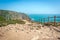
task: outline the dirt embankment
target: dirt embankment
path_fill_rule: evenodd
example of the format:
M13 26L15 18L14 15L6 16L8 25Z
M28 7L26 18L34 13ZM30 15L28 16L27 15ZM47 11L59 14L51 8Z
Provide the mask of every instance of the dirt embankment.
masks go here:
M41 24L11 24L9 25L4 27L0 27L0 40L59 40L60 36L60 32L55 31L52 27L52 29L46 26L44 26L43 28Z

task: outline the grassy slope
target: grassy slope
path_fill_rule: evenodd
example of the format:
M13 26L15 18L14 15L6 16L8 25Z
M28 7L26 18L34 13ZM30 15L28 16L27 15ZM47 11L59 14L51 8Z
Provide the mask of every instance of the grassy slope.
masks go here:
M21 24L25 24L25 22L20 19L22 19L25 20L23 19L28 20L29 18L26 14L22 13L24 14L20 13L11 11L4 10L0 10L0 27L3 26L10 24L14 24L17 23Z

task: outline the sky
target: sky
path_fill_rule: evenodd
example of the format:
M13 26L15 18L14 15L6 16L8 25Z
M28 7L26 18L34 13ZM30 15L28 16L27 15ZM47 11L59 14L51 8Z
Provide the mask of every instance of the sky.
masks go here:
M9 10L19 12L30 14L59 14L60 12L60 0L0 0L0 10Z

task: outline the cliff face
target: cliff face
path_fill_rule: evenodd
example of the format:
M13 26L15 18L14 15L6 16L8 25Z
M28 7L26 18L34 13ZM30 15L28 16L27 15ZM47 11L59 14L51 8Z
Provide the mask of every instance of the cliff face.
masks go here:
M18 19L19 21L21 19L26 20L30 20L28 16L26 14L17 12L5 10L0 10L0 16L3 16L5 19L10 20L8 19L14 20Z

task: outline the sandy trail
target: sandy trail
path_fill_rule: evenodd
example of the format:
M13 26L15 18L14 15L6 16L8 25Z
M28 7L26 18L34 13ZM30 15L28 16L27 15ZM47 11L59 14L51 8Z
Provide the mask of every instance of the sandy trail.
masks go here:
M0 40L57 40L57 39L60 34L60 33L55 31L56 30L52 30L48 27L47 26L43 27L39 26L42 28L38 29L35 29L38 27L35 27L35 25L31 25L23 24L24 25L20 24L11 24L5 27L0 27ZM38 25L36 25L36 26L37 26ZM58 36L57 36L57 35L58 35Z
M35 36L30 40L38 40L39 38L39 36Z

